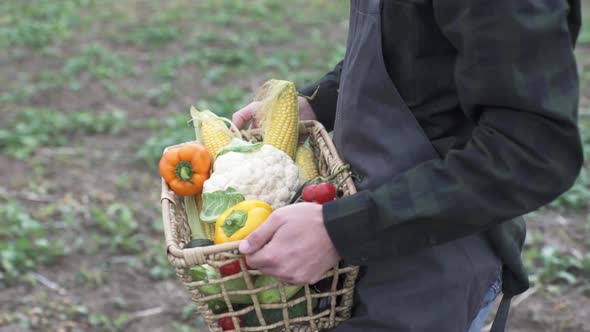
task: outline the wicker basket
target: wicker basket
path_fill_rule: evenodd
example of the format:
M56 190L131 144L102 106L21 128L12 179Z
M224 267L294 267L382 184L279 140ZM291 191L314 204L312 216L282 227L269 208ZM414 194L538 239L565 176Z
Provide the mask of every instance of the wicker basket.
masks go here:
M162 188L161 199L164 229L168 258L176 270L177 275L187 288L197 306L197 311L201 314L211 331L223 331L218 322L223 317L232 317L236 331L317 331L332 328L350 317L355 283L358 273L358 267L340 264L328 271L320 282L324 286L318 290L317 285L304 285L303 290L305 295L287 300L283 282L256 288L253 280L262 273L246 269L238 249L239 241L203 247L182 249L190 239L190 231L187 221L182 199L171 191L162 178ZM343 165L328 134L323 126L315 121L302 121L300 125L300 135L309 136L321 176L332 174ZM222 292L212 295L206 295L198 289L206 282L193 280L190 273L190 268L195 265L208 264L216 268L238 259L243 272L214 280L209 280L210 284L219 284ZM256 294L271 288L278 289L281 299L279 303L261 304ZM344 181L342 190L344 195L350 195L356 192L354 183L345 171L336 179ZM208 302L213 299L222 299L228 307L227 313L215 314L209 309ZM247 289L231 291L226 289L225 283L236 278L244 278ZM289 308L306 301L307 311L305 315L289 318ZM233 295L246 295L251 297L252 304L234 306L228 297ZM281 319L271 323L266 321L263 310L278 309L282 314ZM238 317L246 315L256 316L258 325L240 327ZM244 139L260 138L256 129L242 132Z

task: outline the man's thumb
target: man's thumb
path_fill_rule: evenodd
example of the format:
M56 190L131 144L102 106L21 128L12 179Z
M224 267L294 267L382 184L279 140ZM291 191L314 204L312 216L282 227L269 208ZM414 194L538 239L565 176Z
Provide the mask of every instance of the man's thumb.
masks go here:
M257 251L263 247L267 243L271 240L275 232L277 231L281 224L277 218L273 218L273 214L271 214L266 222L261 225L246 238L240 242L239 247L239 251L243 254L251 254Z

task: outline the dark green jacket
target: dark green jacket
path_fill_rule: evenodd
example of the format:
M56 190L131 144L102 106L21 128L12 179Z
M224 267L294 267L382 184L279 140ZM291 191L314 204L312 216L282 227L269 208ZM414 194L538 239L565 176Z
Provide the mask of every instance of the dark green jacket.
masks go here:
M579 89L576 65L573 50L581 22L579 0L385 0L382 15L382 39L384 56L389 75L441 157L421 164L373 189L324 205L325 225L342 258L350 263L361 264L387 256L406 255L421 249L485 230L504 265L504 291L515 295L528 289L528 278L520 257L526 231L522 216L552 201L571 186L579 173L583 157L577 122ZM318 95L311 103L320 121L329 129L333 128L341 63L333 71L301 92L309 96L319 86Z

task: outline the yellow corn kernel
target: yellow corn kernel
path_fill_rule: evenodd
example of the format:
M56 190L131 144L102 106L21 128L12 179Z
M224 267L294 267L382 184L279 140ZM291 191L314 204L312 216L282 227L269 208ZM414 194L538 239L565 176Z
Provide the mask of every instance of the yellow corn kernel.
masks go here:
M203 232L205 235L205 237L212 241L215 237L215 225L210 224L205 222L199 218L199 222L201 223L201 227L203 227ZM199 195L195 195L195 199L197 202L197 210L200 211L203 209L203 196Z
M235 132L235 127L231 130L227 127L226 122L232 122L227 119L220 117L208 110L202 111L197 111L193 106L191 109L191 115L193 119L197 141L203 144L214 158L216 156L220 149L229 144L234 136Z
M228 129L223 121L216 119L208 119L201 122L202 142L214 158L216 156L218 151L223 147L227 145L231 142L232 137Z
M298 141L299 131L299 113L297 96L298 96L294 83L289 81L271 80L262 85L262 96L259 100L262 102L261 107L257 114L258 121L262 129L263 142L273 146L287 153L290 157L294 159Z
M318 176L319 174L316 162L314 156L313 151L307 143L299 145L297 149L295 158L295 162L298 167L299 171L299 175L300 185Z
M207 223L201 220L200 221L201 225L206 238L213 241L214 239L214 234L215 224L213 223ZM196 195L196 199L198 211L201 211L203 203L202 202L202 196L200 195Z
M215 224L212 224L201 221L201 222L203 225L204 232L208 240L214 241L215 236L214 233Z

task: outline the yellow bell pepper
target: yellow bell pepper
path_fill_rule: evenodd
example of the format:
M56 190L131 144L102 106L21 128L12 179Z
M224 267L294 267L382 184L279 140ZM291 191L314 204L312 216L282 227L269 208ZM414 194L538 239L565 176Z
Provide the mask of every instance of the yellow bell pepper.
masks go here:
M265 221L272 211L272 207L264 201L256 200L245 200L229 208L220 215L215 224L215 233L214 242L217 244L241 240L245 238Z

